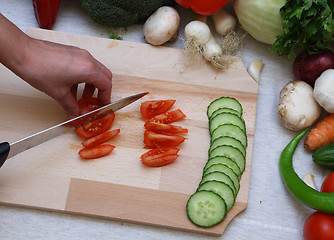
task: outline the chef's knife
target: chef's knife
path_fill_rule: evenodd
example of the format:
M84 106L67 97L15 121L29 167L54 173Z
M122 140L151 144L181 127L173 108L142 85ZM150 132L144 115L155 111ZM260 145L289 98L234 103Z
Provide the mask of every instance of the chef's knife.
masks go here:
M42 131L21 139L12 143L4 142L0 143L0 168L7 159L12 157L26 150L38 145L51 139L62 134L69 129L79 125L87 123L102 117L111 112L114 112L128 105L149 93L145 92L139 94L133 95L119 100L92 111L49 128Z

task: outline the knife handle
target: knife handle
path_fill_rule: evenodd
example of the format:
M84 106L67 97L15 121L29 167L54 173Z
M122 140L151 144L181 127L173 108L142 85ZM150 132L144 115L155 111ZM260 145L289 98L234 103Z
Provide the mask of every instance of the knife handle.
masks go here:
M4 142L0 143L0 169L1 167L4 163L6 160L9 153L10 148L10 144L7 142Z

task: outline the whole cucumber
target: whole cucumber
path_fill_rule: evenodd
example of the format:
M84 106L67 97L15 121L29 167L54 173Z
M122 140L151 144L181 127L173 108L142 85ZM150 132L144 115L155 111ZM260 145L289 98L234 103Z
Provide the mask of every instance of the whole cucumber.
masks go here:
M313 161L318 165L331 170L334 170L334 143L332 143L319 148L314 151L312 155Z

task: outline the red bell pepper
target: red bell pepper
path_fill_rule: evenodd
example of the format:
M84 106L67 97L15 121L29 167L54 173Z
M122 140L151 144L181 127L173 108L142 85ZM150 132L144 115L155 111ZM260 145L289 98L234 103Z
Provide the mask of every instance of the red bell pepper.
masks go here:
M212 15L217 12L227 4L230 0L175 0L178 4L185 8L189 8L196 13L201 15L208 16Z
M35 16L38 23L41 28L50 30L53 26L56 21L56 19L60 3L60 0L32 0L34 11Z

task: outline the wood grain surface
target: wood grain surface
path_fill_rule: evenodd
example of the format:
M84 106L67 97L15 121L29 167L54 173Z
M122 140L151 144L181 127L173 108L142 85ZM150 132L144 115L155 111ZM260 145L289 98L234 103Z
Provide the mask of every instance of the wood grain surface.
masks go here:
M6 161L0 171L0 203L100 217L125 222L131 222L213 235L221 235L228 224L233 218L247 207L257 98L257 84L250 78L242 64L240 58L236 57L233 66L225 72L215 70L208 64L203 62L188 66L181 50L163 47L154 47L144 44L105 39L37 29L29 29L27 33L36 38L77 46L88 50L95 57L113 71L113 87L112 100L147 91L151 92L147 96L117 112L112 129L121 128L121 133L110 142L117 147L108 157L87 161L80 159L78 155L82 141L72 128L65 134L24 152ZM189 197L197 188L207 156L209 141L208 122L205 110L210 102L222 96L229 96L237 98L243 106L249 144L247 148L246 169L241 180L241 188L234 206L222 223L210 228L199 228L188 220L185 209L185 204ZM0 66L1 83L0 94L1 119L0 124L0 140L12 142L66 120L66 115L58 103L44 94L32 88L4 67ZM148 168L141 164L140 157L146 150L143 143L144 123L139 111L140 103L152 99L177 99L173 109L180 108L188 117L176 124L188 128L187 140L180 146L179 158L172 164L161 168Z

